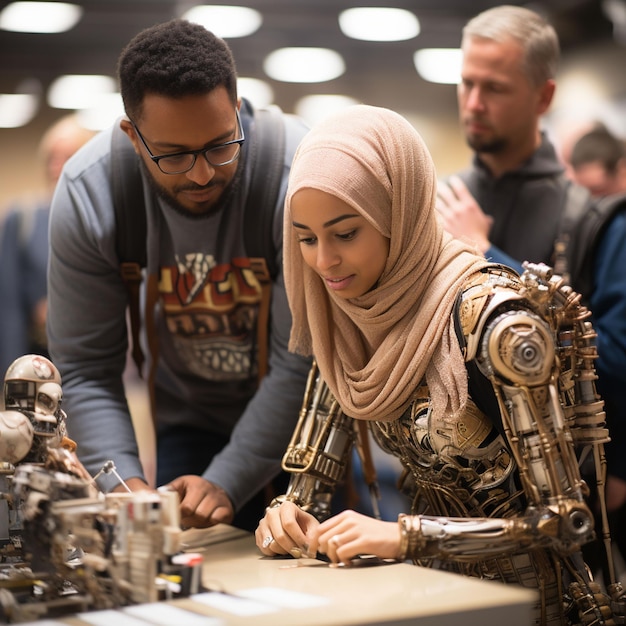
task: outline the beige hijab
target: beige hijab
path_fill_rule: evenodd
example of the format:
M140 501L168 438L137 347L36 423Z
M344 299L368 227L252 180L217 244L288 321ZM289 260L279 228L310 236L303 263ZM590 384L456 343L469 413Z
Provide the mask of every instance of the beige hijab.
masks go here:
M429 152L417 132L403 117L387 109L356 104L316 124L299 145L291 170L285 208L285 281L293 322L289 346L292 351L315 357L321 373L346 414L359 419L391 420L400 416L412 400L415 390L426 375L436 411L457 412L467 401L467 376L450 315L454 301L465 278L487 262L444 232L434 207L436 195L436 174ZM388 260L377 285L365 295L349 300L339 298L327 289L320 276L304 263L291 219L291 200L296 191L309 187L334 195L358 211L391 241Z

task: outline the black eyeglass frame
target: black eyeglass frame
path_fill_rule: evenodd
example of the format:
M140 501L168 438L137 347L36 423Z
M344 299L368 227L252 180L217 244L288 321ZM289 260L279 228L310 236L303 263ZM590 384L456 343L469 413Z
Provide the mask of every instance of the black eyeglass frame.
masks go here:
M154 155L150 149L134 121L130 120L133 127L145 148L149 157L157 166L162 173L170 175L176 175L188 172L194 167L198 156L203 155L207 162L213 167L220 167L228 165L236 161L239 157L241 153L241 147L245 141L245 136L238 109L235 108L236 116L240 138L233 140L207 148L203 148L198 150L183 151L160 155ZM164 171L160 163L161 159L168 158L185 156L188 155L193 156L193 160L188 168L173 172ZM240 148L232 158L222 163L213 163L208 156L211 151L217 150L234 144L238 144Z

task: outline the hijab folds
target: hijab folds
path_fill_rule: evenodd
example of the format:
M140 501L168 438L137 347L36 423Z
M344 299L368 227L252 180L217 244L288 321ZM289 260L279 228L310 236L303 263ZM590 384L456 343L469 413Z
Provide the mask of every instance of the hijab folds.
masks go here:
M314 355L324 379L346 414L356 419L395 420L407 409L424 375L429 386L434 410L456 413L467 401L467 377L451 314L454 301L466 277L487 263L467 246L444 232L435 208L436 172L430 155L418 132L400 115L384 108L355 104L317 123L301 141L292 165L286 199L284 264L287 294L293 317L289 349L304 355ZM291 197L302 188L313 188L333 195L357 210L391 243L386 265L375 287L359 298L343 299L328 290L321 277L304 263L292 224Z

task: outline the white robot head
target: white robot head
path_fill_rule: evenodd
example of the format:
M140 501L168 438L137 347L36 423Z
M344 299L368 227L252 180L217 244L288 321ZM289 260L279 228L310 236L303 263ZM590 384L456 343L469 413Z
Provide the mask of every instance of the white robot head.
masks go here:
M15 360L9 367L5 376L4 395L6 409L28 412L32 418L36 436L53 436L56 431L60 410L59 406L62 399L61 377L57 369L48 358L38 355L25 355Z

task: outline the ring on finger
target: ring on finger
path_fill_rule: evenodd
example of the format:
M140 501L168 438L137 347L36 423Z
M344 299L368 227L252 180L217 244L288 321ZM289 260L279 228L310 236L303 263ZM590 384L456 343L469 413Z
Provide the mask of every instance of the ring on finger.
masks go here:
M262 544L262 547L265 548L269 547L274 541L274 540L273 536L269 535L265 537Z

